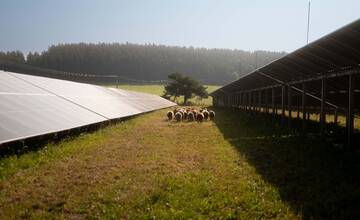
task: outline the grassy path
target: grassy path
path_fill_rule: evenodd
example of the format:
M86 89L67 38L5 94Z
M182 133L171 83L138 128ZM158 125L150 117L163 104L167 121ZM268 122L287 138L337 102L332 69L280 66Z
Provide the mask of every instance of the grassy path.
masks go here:
M351 216L356 216L356 206L331 210L338 205L340 196L341 201L355 201L360 193L356 183L342 172L349 167L339 156L339 151L320 155L316 147L305 154L303 150L318 142L287 138L266 138L276 133L273 128L257 126L260 122L230 111L219 110L217 122L193 123L179 123L167 122L164 118L166 109L141 116L91 134L86 134L57 145L50 145L39 151L0 160L0 219L16 219L20 218L33 219L152 219L186 219L190 218L201 219L261 219L265 218L286 219L295 219L312 216L316 218L335 216L346 217L342 211L346 211ZM335 187L333 181L343 180L342 185ZM319 157L329 162L317 161ZM341 167L336 164L340 159ZM309 159L308 164L303 158Z

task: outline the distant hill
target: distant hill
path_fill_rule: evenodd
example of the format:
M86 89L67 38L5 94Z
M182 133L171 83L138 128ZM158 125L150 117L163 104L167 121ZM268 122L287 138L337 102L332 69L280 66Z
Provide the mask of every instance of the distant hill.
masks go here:
M33 66L63 71L101 75L118 75L129 79L154 81L155 80L166 80L169 73L179 72L193 77L196 79L208 84L217 84L222 85L234 80L241 74L247 73L258 67L266 64L285 55L285 52L277 52L263 51L249 52L240 50L218 49L211 49L187 47L168 46L149 44L143 45L126 43L126 44L113 43L109 44L105 43L94 44L80 43L75 44L61 44L49 47L48 50L41 53L29 53L25 62L20 58L18 52L12 53L19 62L24 62Z

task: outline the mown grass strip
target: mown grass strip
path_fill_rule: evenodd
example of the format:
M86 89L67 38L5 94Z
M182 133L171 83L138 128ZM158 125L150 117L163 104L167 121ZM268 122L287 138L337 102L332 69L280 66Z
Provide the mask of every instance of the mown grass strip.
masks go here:
M24 154L18 155L13 155L1 158L0 159L0 180L3 180L17 172L35 167L40 165L44 165L49 163L55 160L59 160L72 155L85 154L92 149L98 147L99 144L104 143L105 140L116 132L125 131L136 125L137 119L132 119L134 120L129 120L117 125L104 128L101 129L92 133L84 133L80 135L73 138L65 139L59 143L50 143L39 149L35 151L30 151Z

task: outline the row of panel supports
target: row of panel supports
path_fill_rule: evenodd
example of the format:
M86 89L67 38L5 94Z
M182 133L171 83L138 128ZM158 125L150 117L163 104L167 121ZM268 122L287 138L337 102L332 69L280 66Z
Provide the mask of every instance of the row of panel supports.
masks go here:
M268 114L272 113L272 120L274 124L276 117L280 109L281 126L286 126L285 123L287 119L287 125L290 129L292 125L292 112L296 106L297 118L300 118L300 114L301 112L302 130L305 134L307 130L307 122L310 117L310 112L308 102L309 93L307 93L307 83L303 82L300 86L296 87L284 84L273 86L274 87L259 90L243 91L232 94L225 94L221 96L216 96L213 101L215 106L219 106L234 107L242 109L248 112L256 113L260 112ZM348 105L345 110L346 112L346 143L351 144L353 140L354 126L354 75L348 75L348 84L347 99ZM326 78L322 78L320 92L321 96L317 98L320 102L320 108L316 110L319 114L320 133L324 134L326 127L326 113L331 109L334 115L334 124L338 124L338 116L339 108L333 105L330 106L326 101L327 88L326 87ZM295 91L301 98L300 105L294 106L293 101ZM280 98L276 93L277 89L281 91ZM271 94L271 99L268 98Z

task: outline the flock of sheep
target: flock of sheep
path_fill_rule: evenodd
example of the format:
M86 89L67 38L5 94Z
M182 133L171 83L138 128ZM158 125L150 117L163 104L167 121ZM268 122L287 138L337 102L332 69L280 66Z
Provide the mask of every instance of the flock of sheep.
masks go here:
M172 111L168 111L166 115L169 121L173 120L174 119L178 122L182 121L183 120L193 121L202 122L209 119L212 120L214 120L215 116L215 112L212 110L203 109L197 110L193 108L177 108Z

